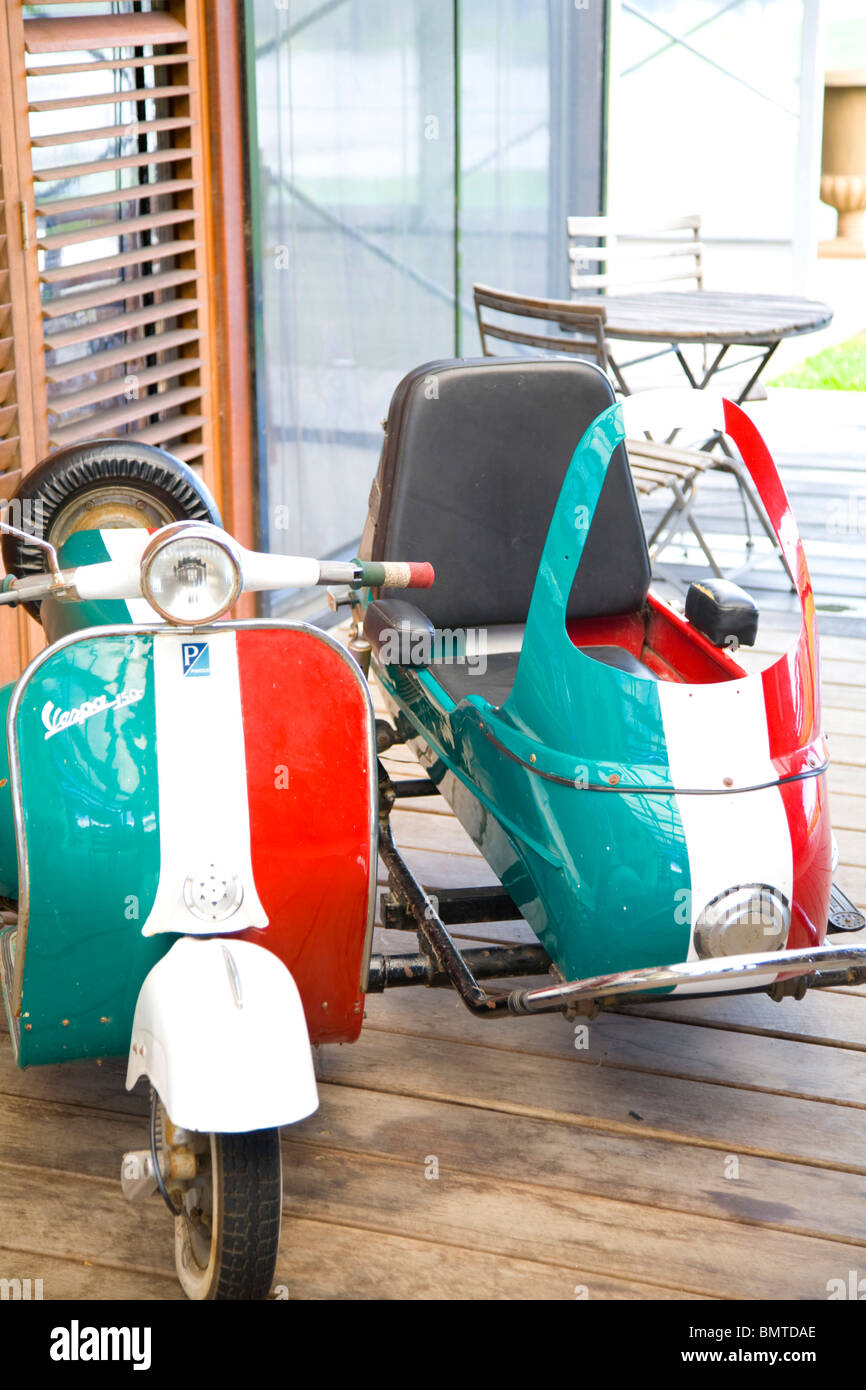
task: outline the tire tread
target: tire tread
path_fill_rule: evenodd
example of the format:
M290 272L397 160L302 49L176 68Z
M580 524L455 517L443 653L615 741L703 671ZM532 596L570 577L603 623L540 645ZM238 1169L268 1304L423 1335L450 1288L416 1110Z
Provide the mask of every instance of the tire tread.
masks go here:
M220 1179L221 1244L213 1291L214 1300L238 1301L267 1299L277 1259L280 1235L282 1190L279 1130L268 1129L241 1134L225 1134L218 1136Z

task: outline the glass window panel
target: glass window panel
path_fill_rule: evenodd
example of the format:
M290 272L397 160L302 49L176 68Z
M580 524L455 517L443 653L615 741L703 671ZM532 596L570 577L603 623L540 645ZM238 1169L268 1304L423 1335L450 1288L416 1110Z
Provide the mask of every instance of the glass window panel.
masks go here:
M471 286L477 279L531 292L568 294L566 214L600 210L604 4L582 10L558 0L311 0L281 4L257 0L246 7L251 68L251 122L263 544L286 553L351 554L359 536L381 444L381 424L395 386L405 371L426 360L478 352Z
M381 440L381 423L396 381L411 364L453 352L454 251L453 246L453 32L447 8L433 0L348 0L340 5L292 5L290 13L265 0L252 7L256 82L257 152L263 352L258 359L267 410L266 506L262 525L271 548L324 555L338 553L357 542Z
M623 0L616 58L612 203L624 221L644 222L656 216L700 211L707 236L714 238L790 240L793 230L800 101L799 88L803 0Z

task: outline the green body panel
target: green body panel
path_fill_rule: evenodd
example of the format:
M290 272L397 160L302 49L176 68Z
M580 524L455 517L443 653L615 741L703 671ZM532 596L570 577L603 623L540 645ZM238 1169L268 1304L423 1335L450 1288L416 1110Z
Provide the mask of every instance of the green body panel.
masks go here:
M21 1004L20 1065L121 1054L128 1050L133 1012L143 977L174 941L171 934L145 938L140 933L155 897L159 872L158 790L152 637L104 634L64 645L45 658L26 681L15 721L18 748L29 885L29 902ZM136 702L100 711L47 737L44 713L47 704L68 712L101 695L113 699L142 691Z
M5 738L0 740L0 896L14 900L18 898L18 868L16 840L8 762L8 750ZM14 682L0 688L0 719L4 728Z
M621 411L614 405L595 422L575 451L551 522L531 602L514 687L500 710L475 694L455 705L435 680L435 668L415 671L380 670L383 685L420 734L419 751L431 774L566 978L573 979L686 958L691 927L678 906L691 886L685 834L672 785L657 684L594 660L576 649L566 630L566 604L611 455L623 436Z
M679 920L677 891L691 888L685 835L674 794L592 790L576 775L570 783L556 782L503 753L488 736L491 725L477 705L464 702L449 713L430 700L431 673L401 674L395 683L386 667L380 673L385 688L421 735L416 751L566 979L580 978L687 957L690 923Z
M123 600L76 602L59 599L49 599L42 602L40 616L48 641L52 643L73 632L97 626L115 626L130 623L130 612ZM82 565L106 562L111 558L98 530L79 531L70 536L62 547L58 557L61 568L72 568Z
M127 624L131 620L127 606L123 601L77 603L52 599L41 603L41 618L48 641L52 643L73 632L96 626ZM18 861L8 764L8 749L5 737L0 740L0 896L15 900L18 896ZM110 558L98 531L77 532L66 541L59 555L60 567L74 567L81 564L103 562ZM5 730L9 701L15 686L14 682L0 689L0 720Z

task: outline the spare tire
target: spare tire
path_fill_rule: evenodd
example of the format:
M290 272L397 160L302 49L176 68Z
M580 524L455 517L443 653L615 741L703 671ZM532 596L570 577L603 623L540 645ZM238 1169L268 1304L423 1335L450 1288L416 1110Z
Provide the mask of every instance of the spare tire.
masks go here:
M153 529L180 519L201 520L222 526L219 510L207 487L185 463L163 450L130 438L115 438L76 444L55 452L24 477L10 502L9 521L30 535L38 532L58 550L71 533L82 530L126 528L137 526ZM47 569L45 551L18 536L2 534L2 554L6 571L19 577L44 573ZM39 620L39 603L26 603L27 611Z

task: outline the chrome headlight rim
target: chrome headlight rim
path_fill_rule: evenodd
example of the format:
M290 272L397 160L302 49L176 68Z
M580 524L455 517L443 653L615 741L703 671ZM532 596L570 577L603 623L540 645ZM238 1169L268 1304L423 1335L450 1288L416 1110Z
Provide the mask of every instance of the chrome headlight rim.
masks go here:
M213 622L231 609L242 592L243 582L240 548L230 535L209 523L181 519L162 528L153 535L142 553L140 564L142 594L154 610L167 622L178 627L193 628ZM154 596L149 580L149 575L155 560L167 547L177 544L181 536L185 539L199 539L214 544L222 549L231 560L234 572L234 582L231 594L221 606L193 622L173 615Z

